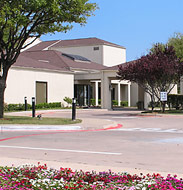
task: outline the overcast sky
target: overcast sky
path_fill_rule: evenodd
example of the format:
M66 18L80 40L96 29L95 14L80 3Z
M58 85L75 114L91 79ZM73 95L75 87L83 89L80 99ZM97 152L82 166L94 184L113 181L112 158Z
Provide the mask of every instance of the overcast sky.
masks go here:
M82 38L95 37L111 42L121 45L126 47L127 55L127 61L134 60L147 53L148 49L150 49L153 43L161 42L165 43L175 32L183 33L183 0L111 0L91 0L91 2L96 2L100 8L95 12L95 16L89 18L86 26L82 27L79 25L74 25L73 29L65 34L63 33L57 33L54 35L48 35L40 37L43 40L58 40Z

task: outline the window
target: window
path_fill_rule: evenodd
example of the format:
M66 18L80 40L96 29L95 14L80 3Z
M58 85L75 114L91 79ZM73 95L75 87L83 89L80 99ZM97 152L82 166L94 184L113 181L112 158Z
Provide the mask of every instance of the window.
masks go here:
M99 47L94 47L93 50L95 51L99 50Z

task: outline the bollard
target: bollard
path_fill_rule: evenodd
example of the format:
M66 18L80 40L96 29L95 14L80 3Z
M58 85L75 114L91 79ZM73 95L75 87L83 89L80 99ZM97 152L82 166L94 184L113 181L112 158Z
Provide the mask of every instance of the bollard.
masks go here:
M24 97L25 107L25 111L27 111L27 97Z
M35 117L35 97L32 97L32 117Z
M76 120L76 99L74 97L72 100L72 120Z

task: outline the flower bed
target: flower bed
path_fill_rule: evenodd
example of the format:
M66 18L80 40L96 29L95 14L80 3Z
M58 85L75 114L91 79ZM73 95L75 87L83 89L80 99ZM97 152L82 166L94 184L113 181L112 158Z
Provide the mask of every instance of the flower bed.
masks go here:
M18 167L0 167L0 190L45 190L70 189L93 190L121 190L169 190L183 190L183 180L175 178L178 176L171 177L169 174L165 179L160 174L156 174L150 175L151 174L136 176L138 175L132 175L125 173L117 174L110 171L106 172L101 172L97 173L94 171L90 172L78 171L73 171L69 168L60 168L60 170L48 169L46 165L39 165L37 166L26 165Z

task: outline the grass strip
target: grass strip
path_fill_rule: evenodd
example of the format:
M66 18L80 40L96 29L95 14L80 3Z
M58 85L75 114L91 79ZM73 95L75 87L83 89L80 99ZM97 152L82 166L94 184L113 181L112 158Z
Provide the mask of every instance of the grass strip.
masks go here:
M2 119L0 119L0 124L27 124L44 125L65 125L72 124L81 123L81 120L79 119L74 120L76 121L72 121L72 119L66 118L49 118L43 117L40 119L36 117L35 118L23 116L6 116Z

